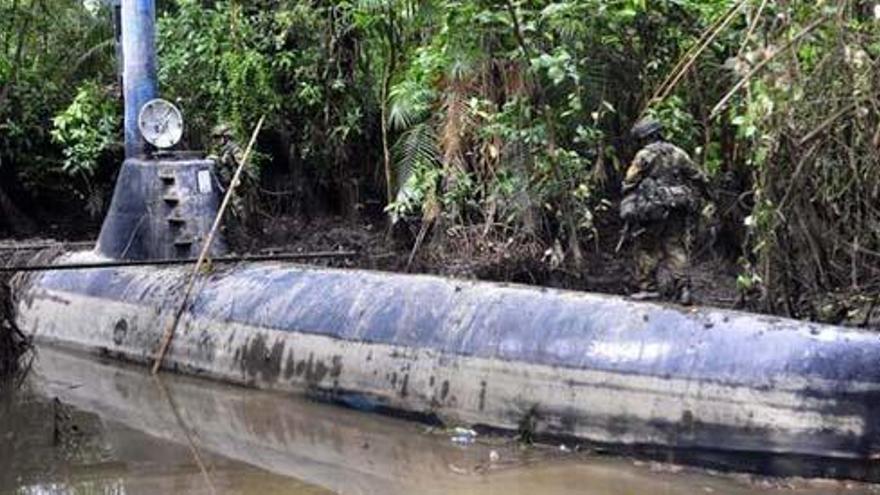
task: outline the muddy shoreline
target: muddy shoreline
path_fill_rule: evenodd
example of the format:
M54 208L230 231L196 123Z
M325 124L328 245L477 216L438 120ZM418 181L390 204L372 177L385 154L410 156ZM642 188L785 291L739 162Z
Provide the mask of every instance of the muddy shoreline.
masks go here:
M9 273L0 273L0 390L16 387L22 376L27 370L28 355L32 348L30 340L17 326L14 321L15 301L15 290L12 283L15 274ZM35 251L14 251L16 244L0 241L0 267L27 265L35 256Z

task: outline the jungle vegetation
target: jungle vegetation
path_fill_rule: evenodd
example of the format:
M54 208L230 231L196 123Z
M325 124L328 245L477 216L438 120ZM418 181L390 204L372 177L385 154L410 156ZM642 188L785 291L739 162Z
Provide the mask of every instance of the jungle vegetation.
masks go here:
M273 213L314 214L325 211L352 218L370 215L416 226L413 242L524 249L538 257L553 251L554 262L574 272L618 235L616 208L622 171L635 151L627 131L640 116L653 115L666 125L668 137L687 150L714 182L717 228L710 242L736 264L740 289L772 312L823 319L849 307L824 303L838 293L868 301L880 288L880 77L880 5L860 0L195 0L163 0L158 23L162 94L180 104L188 119L187 147L210 149L210 127L221 121L232 126L243 142L260 114L268 115L268 129L260 141L261 188L268 192L293 191L291 195L265 195ZM99 219L121 158L120 95L110 17L102 3L79 0L0 0L0 229L21 231L59 205L74 204Z

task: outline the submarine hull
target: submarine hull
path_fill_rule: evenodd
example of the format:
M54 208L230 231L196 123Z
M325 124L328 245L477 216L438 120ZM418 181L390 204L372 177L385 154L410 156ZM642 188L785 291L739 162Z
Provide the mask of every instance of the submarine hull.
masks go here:
M867 332L723 310L671 307L610 296L426 276L315 268L290 264L244 264L205 275L181 320L163 368L262 389L299 393L368 410L408 414L452 424L481 425L530 435L571 438L622 448L791 456L846 463L846 470L834 467L810 474L874 479L880 434L880 336ZM183 268L109 268L32 274L18 289L17 324L41 342L142 363L150 362L176 306L188 272ZM57 263L93 261L95 254L64 255Z

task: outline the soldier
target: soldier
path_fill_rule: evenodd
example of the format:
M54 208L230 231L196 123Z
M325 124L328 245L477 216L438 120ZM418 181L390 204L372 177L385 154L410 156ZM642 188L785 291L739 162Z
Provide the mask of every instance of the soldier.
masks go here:
M620 216L626 223L625 231L633 237L636 256L636 279L641 290L640 297L663 297L676 299L683 303L690 303L690 288L687 274L692 238L708 191L706 178L696 167L686 152L663 139L661 124L653 119L644 119L633 126L632 133L642 147L628 169L622 186L624 195L620 208Z
M212 131L212 137L215 141L215 145L219 155L213 156L217 163L217 174L224 189L229 187L236 170L243 159L243 151L237 143L234 138L231 128L227 124L222 124L215 127Z
M215 127L212 131L212 137L215 141L216 155L211 155L217 164L217 178L224 193L230 187L236 171L244 158L244 152L235 140L231 127L225 123ZM229 204L229 211L231 215L228 219L233 232L237 236L244 235L254 200L251 196L256 177L251 167L246 165L240 176L239 182Z

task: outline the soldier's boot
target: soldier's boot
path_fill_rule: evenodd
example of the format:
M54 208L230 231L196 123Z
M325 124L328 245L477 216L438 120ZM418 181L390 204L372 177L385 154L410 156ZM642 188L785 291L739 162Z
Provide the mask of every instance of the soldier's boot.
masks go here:
M636 251L634 273L639 292L631 295L631 297L638 300L651 299L655 299L659 297L657 282L657 270L663 254L662 250L659 250L657 245L653 243L641 243L637 247Z
M690 282L688 274L689 264L689 259L686 241L681 235L669 236L664 242L663 249L663 255L657 267L657 285L663 297L686 305L692 303Z

